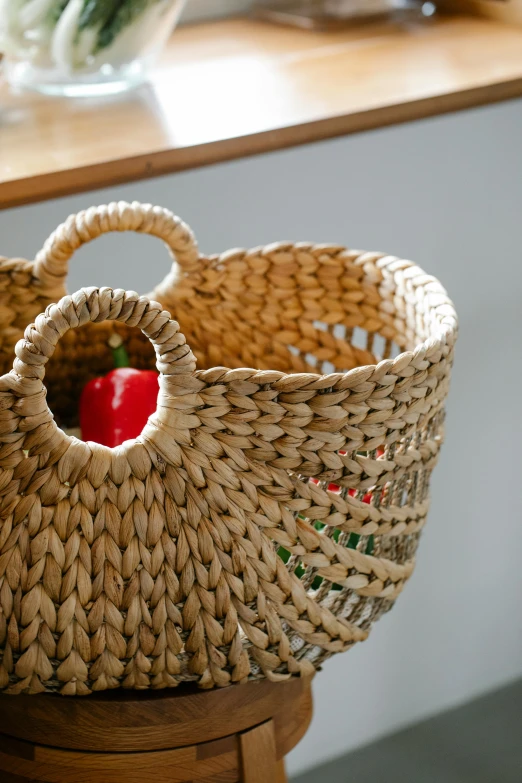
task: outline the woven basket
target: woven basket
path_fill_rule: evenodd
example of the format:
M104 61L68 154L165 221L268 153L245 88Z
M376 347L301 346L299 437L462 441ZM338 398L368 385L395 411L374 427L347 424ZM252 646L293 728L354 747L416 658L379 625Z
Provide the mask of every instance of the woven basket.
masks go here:
M324 660L366 638L371 624L390 608L412 571L419 535L428 511L428 482L442 442L443 413L456 334L456 313L441 284L408 261L334 246L285 243L209 257L200 256L190 230L170 212L147 205L119 203L71 216L52 236L34 262L1 260L0 386L0 688L11 693L53 691L74 695L114 688L166 688L190 680L206 688L262 677L277 680L313 672ZM112 368L106 340L114 329L124 336L134 367L157 367L161 375L158 407L140 437L113 450L69 436L61 428L76 426L79 393L87 380ZM88 288L64 298L67 262L77 248L106 231L136 230L163 238L178 262L154 295L158 302L123 290Z

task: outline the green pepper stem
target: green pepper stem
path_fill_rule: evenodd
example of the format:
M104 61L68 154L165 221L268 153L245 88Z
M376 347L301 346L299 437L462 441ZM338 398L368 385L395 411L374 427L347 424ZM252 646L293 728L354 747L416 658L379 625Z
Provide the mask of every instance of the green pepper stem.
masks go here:
M112 350L114 367L115 369L129 367L129 357L124 345L122 337L115 332L109 337L108 344Z

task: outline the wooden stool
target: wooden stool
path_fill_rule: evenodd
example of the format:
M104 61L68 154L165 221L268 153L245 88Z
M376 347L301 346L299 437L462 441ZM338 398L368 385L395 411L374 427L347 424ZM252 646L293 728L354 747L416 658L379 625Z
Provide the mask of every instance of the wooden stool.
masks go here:
M293 679L284 683L253 682L220 690L202 691L182 686L175 691L145 692L113 691L81 698L72 698L52 695L26 696L0 696L0 782L5 783L208 783L285 783L284 757L299 741L307 730L312 714L310 679Z

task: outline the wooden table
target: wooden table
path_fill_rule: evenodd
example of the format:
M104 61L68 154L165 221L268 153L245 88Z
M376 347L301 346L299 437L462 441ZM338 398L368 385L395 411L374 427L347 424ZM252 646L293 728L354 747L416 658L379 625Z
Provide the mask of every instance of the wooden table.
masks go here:
M311 720L312 708L310 680L296 678L282 683L254 682L206 692L182 686L173 691L149 692L112 692L77 698L50 695L28 696L0 696L0 780L4 783L232 783L285 783L284 757L302 738Z
M352 31L321 33L274 26L242 18L178 29L150 83L130 95L96 100L52 99L29 93L14 95L0 85L0 208L209 164L488 103L522 95L522 28L491 20L467 17L442 17L437 21L406 28L374 23Z

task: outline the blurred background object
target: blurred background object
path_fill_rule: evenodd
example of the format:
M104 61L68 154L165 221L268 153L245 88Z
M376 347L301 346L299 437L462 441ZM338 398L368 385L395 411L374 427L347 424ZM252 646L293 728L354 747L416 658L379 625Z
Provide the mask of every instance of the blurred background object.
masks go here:
M6 56L5 66L7 77L12 85L32 88L47 94L74 96L89 96L113 94L127 90L143 82L171 33L185 4L184 0L56 0L0 0L0 48Z
M436 13L436 4L430 0L259 0L254 5L254 12L258 17L286 24L292 24L303 28L320 29L336 29L342 26L365 23L377 20L391 19L395 21L406 21L431 17Z

